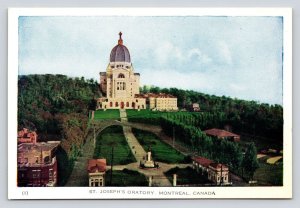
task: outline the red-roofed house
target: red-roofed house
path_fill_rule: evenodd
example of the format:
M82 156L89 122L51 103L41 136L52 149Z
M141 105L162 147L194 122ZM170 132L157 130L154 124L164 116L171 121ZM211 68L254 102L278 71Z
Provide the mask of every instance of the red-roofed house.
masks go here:
M220 129L212 128L214 129L205 130L206 135L216 137L220 139L228 139L230 141L239 142L240 140L240 136L236 134Z
M193 162L193 169L195 169L198 173L201 170L202 175L203 173L208 171L208 168L211 163L213 163L213 161L206 158L197 156L192 158Z
M217 185L224 185L229 184L229 168L225 165L218 163L211 163L208 168L208 179Z
M91 187L104 186L105 184L105 179L104 177L106 169L106 159L91 159L88 161L88 165L87 169L89 177L89 186Z
M18 141L19 145L21 143L31 143L35 144L37 141L37 135L35 131L30 131L26 128L21 129L23 130L18 131Z

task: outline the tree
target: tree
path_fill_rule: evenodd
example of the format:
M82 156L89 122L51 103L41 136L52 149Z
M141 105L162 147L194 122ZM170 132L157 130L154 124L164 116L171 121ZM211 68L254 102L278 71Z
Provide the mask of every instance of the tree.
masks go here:
M89 110L96 110L97 102L97 100L96 99L92 99L90 100L88 106L89 104Z
M251 143L249 143L246 150L242 163L242 167L245 172L246 170L246 173L249 177L250 179L254 179L253 178L254 173L259 166L257 159L257 151L255 146L253 142Z

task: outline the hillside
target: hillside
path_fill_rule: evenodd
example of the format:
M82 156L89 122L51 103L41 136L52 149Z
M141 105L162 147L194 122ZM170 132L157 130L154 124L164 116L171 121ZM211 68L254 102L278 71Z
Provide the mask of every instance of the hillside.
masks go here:
M59 169L59 185L64 185L72 170L75 160L81 153L81 149L87 132L88 122L88 111L95 108L95 99L101 95L96 81L82 78L71 78L64 75L33 75L19 76L18 83L18 129L25 127L37 131L39 137L39 141L56 140L61 140L61 146L57 153ZM260 104L256 102L209 95L198 92L173 88L167 89L160 89L159 87L141 88L141 93L151 92L156 93L162 92L172 94L178 98L178 107L181 109L185 108L192 103L200 103L201 113L194 113L180 112L173 115L151 111L149 115L141 114L143 112L127 112L135 115L129 119L139 122L148 122L157 123L163 126L167 134L171 135L173 130L169 129L171 125L175 126L175 132L178 132L178 139L191 146L204 155L212 154L214 152L203 149L206 144L207 147L213 144L210 140L203 136L201 131L210 128L226 128L236 133L242 134L246 142L255 142L256 146L260 149L258 145L267 146L282 148L283 134L283 108L279 105ZM237 150L239 148L219 144L220 148ZM198 137L205 138L198 141ZM219 150L215 149L216 156Z
M155 93L168 93L177 97L178 99L178 107L182 109L193 103L199 103L201 111L210 118L214 118L214 121L210 120L211 125L199 125L199 127L211 128L214 127L223 128L225 127L232 131L246 136L257 137L257 139L262 139L271 144L273 143L281 147L283 142L283 110L282 106L256 102L230 98L230 97L210 95L190 90L183 90L175 88L170 88L148 87L144 86L141 90L141 93L146 93L150 92Z
M18 129L25 127L37 131L39 141L57 140L61 140L61 146L57 152L59 172L59 185L63 185L71 172L73 164L77 157L84 142L88 121L88 109L94 107L93 98L99 96L97 81L91 80L86 80L83 78L70 78L64 75L48 75L37 75L19 76L18 83Z

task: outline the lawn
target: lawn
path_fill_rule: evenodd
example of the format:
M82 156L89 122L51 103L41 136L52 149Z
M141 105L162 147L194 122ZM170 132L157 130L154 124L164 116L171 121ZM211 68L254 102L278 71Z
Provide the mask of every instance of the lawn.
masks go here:
M269 164L273 165L280 161L282 161L282 158L284 157L280 156L277 156L269 158L266 162Z
M125 137L123 133L123 128L120 126L110 126L102 131L97 137L96 145L93 158L105 158L107 162L108 166L109 165L111 164L112 150L112 145L114 149L113 152L113 164L116 165L122 165L131 163L136 161L128 145Z
M240 143L244 148L248 142L254 142L256 147L258 151L262 150L266 150L271 148L272 149L277 149L281 150L283 148L282 144L276 143L273 142L270 138L264 137L255 136L247 135L242 134Z
M181 168L175 167L166 172L165 173L171 183L173 183L173 174L177 174L177 185L197 185L197 186L206 184L210 184L211 182L207 179L207 175L202 175L199 173L198 173L190 167L184 168L185 169Z
M148 109L138 111L133 109L129 109L127 110L126 110L128 121L133 122L147 123L156 124L156 125L160 124L160 119L164 112L155 111L147 110Z
M184 163L189 162L185 156L176 150L168 144L159 139L156 135L150 132L145 131L133 128L132 130L139 142L143 147L145 151L148 151L150 147L152 152L152 156L156 162L157 161L168 163Z
M128 109L127 111L126 109L128 121L133 122L147 123L155 125L160 125L160 120L162 116L167 115L186 115L199 114L199 112L176 112L158 111L153 111L148 109L144 109L139 111L132 109Z
M254 180L258 181L258 185L263 186L282 186L283 184L283 163L281 162L279 162L273 165L268 164L263 161L260 161L259 164L260 167L257 169L254 175Z
M108 119L112 119L117 120L115 119L120 119L120 114L118 109L106 109L108 110L103 111L105 110L99 110L95 111L94 116L94 120L101 120Z
M148 183L146 178L145 175L142 174L136 171L128 170L129 169L125 169L121 171L113 171L112 178L112 183L111 185L110 176L111 172L110 170L106 172L105 179L106 183L105 186L148 186Z
M144 109L139 111L135 109L127 109L126 112L127 112L127 116L130 118L137 117L145 117L149 116L154 117L159 117L165 112L156 111L152 111L148 109Z

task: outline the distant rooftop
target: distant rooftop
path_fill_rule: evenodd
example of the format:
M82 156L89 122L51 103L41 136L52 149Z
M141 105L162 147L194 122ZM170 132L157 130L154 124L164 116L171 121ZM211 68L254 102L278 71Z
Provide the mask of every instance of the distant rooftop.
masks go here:
M229 132L225 130L214 128L213 129L205 130L204 132L208 135L219 137L239 137L239 135Z
M145 94L136 94L135 97L138 98L176 98L176 97L170 94L162 93L157 93L159 94L153 93L147 93Z
M23 130L18 131L18 143L36 143L37 141L37 133L34 131L32 131L26 128L21 129Z
M208 166L215 168L213 169L216 169L228 170L228 167L225 165L220 163L213 163Z
M32 143L22 143L18 145L18 152L33 151L48 151L53 149L57 147L60 143L60 141L53 141L51 142L39 142L34 144Z
M88 165L87 169L89 173L101 172L105 172L106 170L106 159L91 159L88 161Z
M212 165L213 161L209 159L202 157L196 156L198 157L193 157L192 159L196 162L205 167L208 167L211 163Z

